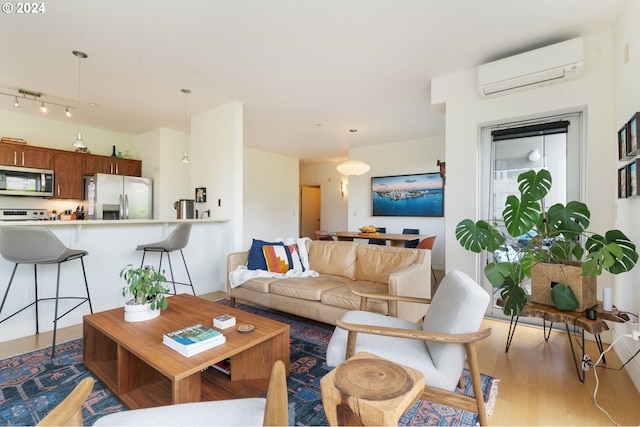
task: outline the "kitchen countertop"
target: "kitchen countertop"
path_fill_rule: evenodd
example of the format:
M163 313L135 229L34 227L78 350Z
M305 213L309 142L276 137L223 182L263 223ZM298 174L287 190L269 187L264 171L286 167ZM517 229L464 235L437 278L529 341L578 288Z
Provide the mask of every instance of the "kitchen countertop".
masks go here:
M13 225L28 226L55 226L74 225L78 226L119 225L160 224L167 224L187 222L190 223L220 223L229 222L229 219L218 219L209 218L205 219L142 219L120 220L56 220L52 221L48 220L22 220L0 221L0 226L9 226Z

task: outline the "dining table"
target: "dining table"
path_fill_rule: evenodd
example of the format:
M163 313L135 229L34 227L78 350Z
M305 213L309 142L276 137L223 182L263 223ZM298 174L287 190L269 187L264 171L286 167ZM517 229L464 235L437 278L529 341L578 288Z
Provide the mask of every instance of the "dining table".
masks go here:
M404 247L406 242L416 240L420 241L432 236L428 235L412 234L377 233L365 233L358 231L353 232L349 231L339 231L334 233L334 234L338 241L352 241L355 239L370 239L385 240L389 241L391 246L395 246Z

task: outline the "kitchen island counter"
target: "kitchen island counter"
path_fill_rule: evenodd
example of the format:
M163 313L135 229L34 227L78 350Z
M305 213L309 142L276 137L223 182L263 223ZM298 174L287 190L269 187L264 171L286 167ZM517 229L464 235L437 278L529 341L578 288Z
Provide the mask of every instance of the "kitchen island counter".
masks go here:
M13 225L28 226L47 226L70 225L82 226L85 225L126 225L149 224L171 224L187 222L190 223L222 223L229 222L229 219L218 219L209 218L205 219L138 219L116 220L24 220L0 221L0 226L9 226Z
M233 251L232 222L228 219L137 219L133 220L78 220L0 221L0 226L41 226L49 229L69 248L87 250L88 254L84 259L94 313L123 306L130 297L124 297L121 292L126 283L119 275L120 271L128 265L140 266L143 251L135 251L138 245L163 240L177 224L187 222L192 224L189 242L183 251L197 295L226 290L226 255ZM34 271L32 265L19 265L13 284L0 317L4 318L34 300ZM0 329L0 342L35 334L35 311L33 307L5 321ZM62 263L60 296L82 294L85 287L79 260ZM54 297L55 291L57 264L38 265L38 294L40 298ZM52 330L54 303L45 301L40 304L40 332ZM83 315L89 314L89 308L83 306L58 321L58 328L81 324ZM0 299L4 294L14 265L0 257ZM187 276L179 253L173 253L171 259L176 282L187 282ZM148 253L144 263L158 267L159 253ZM166 255L161 265L168 282L171 278ZM66 300L59 306L63 313L74 305L73 300ZM177 293L192 292L190 287L177 285Z

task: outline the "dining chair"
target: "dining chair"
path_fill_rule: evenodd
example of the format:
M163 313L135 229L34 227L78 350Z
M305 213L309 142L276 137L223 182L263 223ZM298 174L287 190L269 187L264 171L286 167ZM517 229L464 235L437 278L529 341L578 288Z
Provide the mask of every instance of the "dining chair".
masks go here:
M433 236L426 238L421 241L417 244L416 248L432 250L435 240L437 236ZM437 279L432 264L431 265L431 270L434 281L434 284L437 284Z
M419 242L419 239L409 241L405 242L405 248L416 248ZM420 230L418 229L405 228L404 230L403 228L403 234L420 234Z
M328 231L322 230L316 230L315 233L316 236L316 240L333 241L335 241L334 240L333 236L330 235Z
M477 413L480 425L487 425L487 419L477 354L476 343L490 336L491 328L480 329L485 312L490 300L489 294L474 280L463 272L454 269L444 277L438 291L432 299L394 296L394 300L430 304L422 323L410 321L367 311L348 311L340 320L336 320L336 328L329 342L326 355L326 364L334 368L358 353L367 352L394 362L423 372L425 385L420 399L439 403ZM468 366L474 396L456 392L460 382L466 360ZM386 299L384 295L353 292L363 298L375 298Z
M369 239L368 242L369 244L382 245L387 245L387 241L382 239ZM376 230L379 233L386 233L386 227L377 227Z

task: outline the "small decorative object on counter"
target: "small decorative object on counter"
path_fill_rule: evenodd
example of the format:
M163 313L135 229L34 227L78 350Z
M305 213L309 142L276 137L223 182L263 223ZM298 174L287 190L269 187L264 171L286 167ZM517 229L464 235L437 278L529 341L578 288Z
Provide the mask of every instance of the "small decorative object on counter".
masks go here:
M117 157L116 152L116 147L115 144L112 148L112 152L111 157Z

